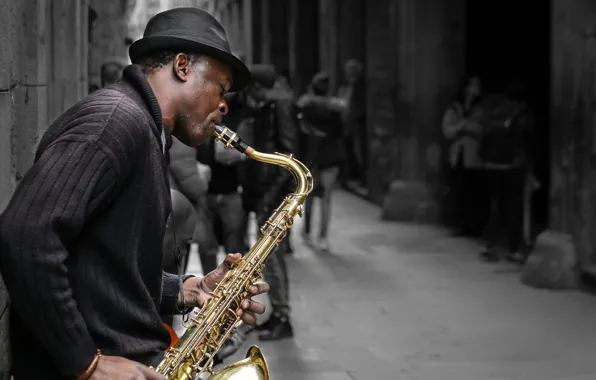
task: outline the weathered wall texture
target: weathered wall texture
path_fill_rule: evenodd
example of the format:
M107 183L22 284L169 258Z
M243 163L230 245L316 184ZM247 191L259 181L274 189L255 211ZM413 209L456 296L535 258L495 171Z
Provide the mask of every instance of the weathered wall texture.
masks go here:
M101 76L100 78L101 66L108 61L115 60L127 65L128 61L128 51L125 42L125 38L130 35L134 39L139 38L138 31L139 25L143 26L146 22L145 15L141 10L144 4L143 1L135 1L129 2L118 0L90 0L90 6L96 18L92 22L90 30L89 43L88 76L89 85L101 87ZM130 19L138 21L130 25L126 22Z
M381 0L366 3L366 64L365 68L366 76L366 99L367 133L369 149L367 179L368 189L373 200L380 202L391 181L395 176L393 172L396 159L397 147L396 137L398 125L397 125L395 104L397 92L396 73L396 56L395 48L397 41L395 17L395 0Z
M297 94L305 92L310 80L319 69L319 56L317 47L319 35L317 23L315 21L318 17L319 10L317 0L290 0L289 21L288 28L289 26L289 73L291 85Z
M87 85L88 37L87 23L88 9L86 3L81 1L69 2L55 0L46 2L48 6L48 12L46 17L48 21L44 37L47 43L38 49L44 49L48 59L47 63L48 119L50 123L65 110L87 94Z
M386 194L391 182L398 179L407 182L427 184L433 191L429 192L440 199L441 190L441 148L442 140L440 126L443 110L454 92L465 69L465 0L384 0L383 5L368 3L367 12L368 25L367 42L367 84L369 144L368 186L375 200Z
M365 64L367 52L366 47L367 31L370 21L367 17L367 11L366 0L319 0L319 11L318 20L319 24L315 31L318 35L318 41L312 44L311 51L318 50L318 64L319 70L327 72L330 77L330 86L333 91L343 84L344 78L343 68L347 59L354 58ZM376 2L375 9L382 3ZM313 27L305 26L305 29ZM376 25L373 29L377 29Z
M337 11L337 0L319 0L318 30L319 32L318 51L319 59L319 69L328 73L330 80L330 88L333 89L337 88L338 84L342 79L341 74L337 69L339 62L339 38L337 25L339 15ZM315 45L312 50L316 49Z
M261 3L268 0L209 0L197 1L195 0L192 6L203 9L210 13L221 23L225 30L233 53L241 57L246 62L251 63L262 60L260 48L256 53L253 49L253 39L261 40L261 33L269 33L269 24L262 24L259 22L262 16L260 13L263 8Z
M570 233L575 237L576 249L582 266L593 267L596 263L596 179L596 24L596 3L591 0L579 0L571 2L564 0L554 0L552 4L552 49L551 166L551 196L550 223L552 228L564 232Z
M86 87L85 60L86 42L86 21L83 10L86 4L77 2L72 4L61 1L41 0L20 1L16 0L0 0L0 84L0 176L0 211L5 208L18 182L32 164L36 147L40 137L57 114L83 96Z
M43 1L32 1L25 5L23 1L9 0L0 0L0 7L0 78L0 120L2 120L0 142L0 210L4 208L10 197L18 180L31 163L37 139L46 122L47 116L47 102L46 41L45 37L47 4Z

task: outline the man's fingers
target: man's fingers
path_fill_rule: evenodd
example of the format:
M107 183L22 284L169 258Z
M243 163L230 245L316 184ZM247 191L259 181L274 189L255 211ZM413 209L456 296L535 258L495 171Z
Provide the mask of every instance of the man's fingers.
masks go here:
M265 310L265 306L262 304L249 299L247 299L242 302L242 310L243 308L245 312L257 313L258 314L263 314Z
M256 324L257 320L255 315L252 313L248 312L244 312L242 316L241 317L242 321L248 325L252 325Z
M228 253L230 254L227 254L223 264L230 268L232 264L236 263L238 261L242 258L242 255L240 253L236 253L232 254Z
M269 291L269 286L268 284L264 282L260 282L260 283L253 284L250 289L251 296L252 295L256 295L265 293Z
M142 373L144 378L148 380L165 380L164 376L156 372L145 366L139 364L139 368Z
M242 255L240 253L236 253L234 254L227 254L224 260L215 270L216 275L220 276L224 276L227 272L233 265L235 263L241 259Z

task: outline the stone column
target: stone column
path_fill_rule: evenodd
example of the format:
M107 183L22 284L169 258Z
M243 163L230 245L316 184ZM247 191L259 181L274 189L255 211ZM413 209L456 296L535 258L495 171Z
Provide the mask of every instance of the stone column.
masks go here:
M32 164L39 137L47 125L47 83L46 60L46 20L47 2L42 0L21 1L13 0L0 0L0 51L4 52L0 56L0 119L3 120L0 130L0 211L4 209L17 183Z
M367 186L370 198L377 203L381 203L389 183L394 176L392 171L397 163L394 154L397 147L394 134L397 122L395 113L396 63L396 34L393 8L395 0L380 0L378 2L366 2L366 54L367 60L365 68L367 99L366 115L367 114L366 126L368 130L366 134L366 139L371 152L367 160Z
M251 43L252 49L252 59L251 63L257 63L262 62L263 57L264 43L263 35L262 31L263 17L262 19L263 13L262 9L264 5L262 0L251 0L252 4L251 21L252 37Z
M340 83L343 79L343 66L348 59L354 58L364 63L366 62L366 31L367 27L366 16L366 0L342 0L337 2L338 22L337 28L338 38L338 80Z
M93 9L97 13L97 17L91 30L91 41L89 47L89 57L88 76L90 85L101 86L100 75L101 65L108 60L117 60L123 64L128 64L128 50L124 40L128 32L126 14L120 1L94 0L90 0L90 4ZM141 28L144 29L146 21L157 13L161 11L161 2L151 0L146 3L146 9L135 16L145 19Z
M238 0L232 0L229 6L230 15L230 21L228 24L228 28L226 31L230 40L230 45L233 52L242 50L241 36L240 31L241 27L240 10L239 12L240 5L238 4Z
M289 69L288 32L288 4L286 1L272 0L260 0L261 22L261 32L260 36L261 48L261 62L275 65L279 70L283 71Z
M86 93L85 81L86 53L86 6L84 2L77 2L68 8L61 1L39 0L24 1L10 0L0 0L0 51L4 52L0 57L0 118L3 122L0 127L0 212L5 208L19 180L32 165L39 140L54 118Z
M241 11L243 23L242 36L243 52L245 63L252 64L254 61L254 44L253 40L255 31L255 26L253 17L255 4L254 4L253 0L245 0L241 1L242 13Z
M336 89L341 76L337 69L339 65L338 44L338 0L319 0L319 68L329 74L330 78L330 88L334 90Z
M319 54L318 43L319 42L318 29L319 16L318 11L318 0L290 0L288 45L289 49L289 67L290 81L294 90L298 95L304 92L312 77L318 69L319 60L318 58Z
M260 55L260 62L265 63L271 63L272 58L271 49L271 39L269 26L270 10L270 6L271 2L276 0L259 0L260 6L259 5L260 15L260 27L261 25L259 36L260 34L260 44L261 48Z
M385 0L383 5L368 3L367 16L369 21L367 74L369 78L368 105L368 119L370 131L370 190L373 195L389 191L384 201L384 217L389 219L437 221L442 189L440 166L441 118L446 105L457 89L459 81L465 70L465 0Z
M60 1L51 1L52 28L50 32L51 38L51 85L49 89L48 119L53 121L65 110L77 102L86 92L82 92L81 81L86 72L83 68L86 62L87 41L86 34L81 31L85 29L82 24L84 20L82 13L87 13L87 6L79 1L71 3Z
M596 215L594 211L596 206L596 151L596 82L594 78L594 67L596 67L596 6L592 0L579 0L572 2L561 0L552 0L551 101L551 165L550 226L555 230L570 234L574 238L580 264L583 269L596 275Z
M86 0L85 2L81 2L78 15L79 20L78 26L79 42L79 76L78 80L79 88L78 95L79 99L82 98L88 94L88 73L89 51L89 6Z
M8 202L16 184L14 172L16 163L13 157L13 139L14 119L12 109L12 104L13 92L17 84L15 78L18 73L13 73L15 63L17 58L16 43L15 39L16 35L15 28L16 24L13 20L13 0L0 0L0 49L3 53L0 56L0 119L3 121L0 125L0 212L4 210Z

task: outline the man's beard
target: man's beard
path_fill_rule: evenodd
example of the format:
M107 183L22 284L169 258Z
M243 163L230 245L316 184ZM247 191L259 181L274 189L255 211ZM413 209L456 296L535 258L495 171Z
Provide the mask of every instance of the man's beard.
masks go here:
M190 147L196 147L202 144L205 139L200 139L201 131L207 131L203 124L195 124L191 126L190 122L186 119L181 119L175 124L174 129L174 136L178 138L182 143Z

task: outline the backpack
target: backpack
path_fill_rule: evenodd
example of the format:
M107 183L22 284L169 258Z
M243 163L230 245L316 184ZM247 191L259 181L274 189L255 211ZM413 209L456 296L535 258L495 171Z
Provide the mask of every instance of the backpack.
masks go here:
M0 379L10 379L11 357L10 342L9 327L10 303L9 296L1 272L0 273Z

